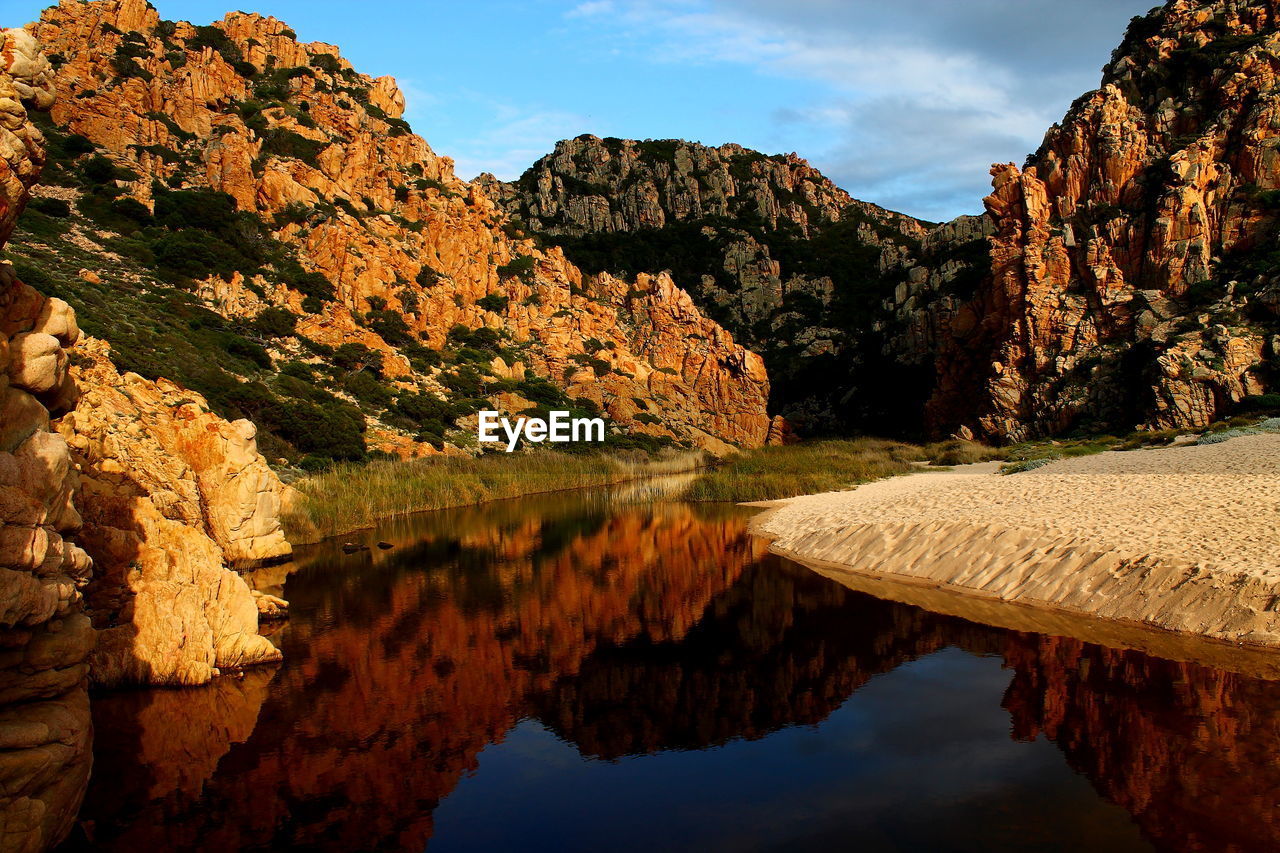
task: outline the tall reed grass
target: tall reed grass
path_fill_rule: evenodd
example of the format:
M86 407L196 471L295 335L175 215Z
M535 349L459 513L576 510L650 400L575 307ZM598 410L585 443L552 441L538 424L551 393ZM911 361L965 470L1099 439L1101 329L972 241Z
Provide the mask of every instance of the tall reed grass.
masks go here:
M733 456L699 476L686 490L685 499L697 501L748 501L771 500L849 488L858 484L918 470L914 463L927 461L940 465L966 464L996 458L998 451L975 443L956 440L921 446L880 439L863 439L819 441L782 447L767 447Z
M645 477L691 471L707 463L707 455L699 451L669 452L651 457L643 452L578 455L547 451L517 454L489 454L479 457L432 457L409 461L380 461L359 465L341 465L327 472L298 480L292 485L296 491L281 516L287 538L296 545L365 528L382 519L423 511L462 506L538 493L612 484Z
M907 472L913 469L911 462L924 459L921 447L870 438L846 441L825 441L747 451L726 460L697 478L686 491L685 499L699 501L745 501L768 500L840 489L859 483Z
M853 440L818 441L783 447L768 447L737 454L706 468L711 458L699 451L669 452L652 457L642 452L574 455L550 451L470 457L432 457L410 461L379 461L361 465L345 465L294 482L295 492L281 516L288 540L298 545L369 527L380 520L422 511L450 508L539 493L613 484L650 477L702 470L680 494L655 493L653 500L672 499L737 502L776 499L839 489L915 470L914 462L931 461L942 466L994 459L998 451L971 442L951 441L921 447L887 440L865 438Z

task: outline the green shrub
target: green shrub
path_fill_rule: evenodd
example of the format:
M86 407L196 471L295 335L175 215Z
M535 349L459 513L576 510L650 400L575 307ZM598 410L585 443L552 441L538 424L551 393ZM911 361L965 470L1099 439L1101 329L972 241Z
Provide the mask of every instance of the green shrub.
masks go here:
M502 277L518 277L524 279L531 277L535 271L536 260L533 256L525 255L515 258L507 263L497 267L498 274Z
M139 65L136 59L129 57L117 55L111 59L110 63L117 76L122 79L137 78L147 81L154 79L154 75Z
M71 215L71 206L66 200L46 197L35 197L28 202L28 209L37 211L53 218L65 218Z
M313 67L321 70L330 75L335 75L339 74L341 67L339 60L336 56L326 53L319 53L311 57L309 64Z
M118 181L134 181L139 178L138 174L129 170L117 166L107 157L100 155L96 155L83 161L80 166L81 174L90 185L103 185Z
M505 310L510 300L507 296L494 293L484 296L476 301L476 305L481 308L495 313L499 313Z
M343 383L344 389L358 400L380 409L387 407L392 401L392 394L384 385L368 372L361 370L353 373L346 378Z
M396 346L407 344L413 340L412 334L402 315L395 311L383 309L366 313L366 322L369 328L376 333L389 344Z
M259 413L259 420L269 429L278 434L299 450L322 460L362 461L366 458L367 452L363 435L365 423L358 410L342 404L323 406L303 401L291 401L287 403L279 403Z
M1000 473L1006 475L1018 474L1046 466L1057 460L1057 458L1051 457L1043 457L1011 462L1001 466Z
M188 39L186 45L188 50L198 51L206 47L213 49L229 64L235 67L243 63L243 56L239 48L223 30L215 26L195 26L195 35Z
M293 257L275 263L278 279L288 287L308 297L312 297L323 302L333 301L336 297L336 289L323 273L316 271L305 271ZM319 313L319 309L314 311L308 308L311 313Z
M292 336L296 332L297 316L287 309L282 307L271 306L265 309L254 319L253 324L256 330L268 337L275 338Z
M349 371L360 371L367 367L374 367L380 369L382 363L380 354L363 344L356 342L352 342L341 345L333 352L332 359L333 363L341 369Z
M221 332L217 336L226 352L231 355L243 359L264 370L270 370L273 365L269 354L261 345L242 336L231 332Z
M1274 410L1280 410L1280 393L1270 393L1266 394L1249 396L1244 398L1238 406L1239 411L1250 412L1264 412Z
M298 159L314 168L318 166L318 155L329 146L326 141L311 139L289 130L277 127L269 129L265 135L261 152L262 156L275 156Z

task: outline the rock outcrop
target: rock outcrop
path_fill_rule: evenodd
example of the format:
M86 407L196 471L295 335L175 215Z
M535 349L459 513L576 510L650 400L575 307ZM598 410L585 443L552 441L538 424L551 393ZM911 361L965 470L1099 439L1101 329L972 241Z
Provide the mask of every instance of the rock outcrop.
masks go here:
M993 167L993 193L984 200L992 225L991 272L970 302L954 313L936 353L937 383L926 414L936 433L962 429L982 437L1010 441L1072 429L1200 428L1245 400L1276 387L1280 322L1272 245L1280 227L1274 197L1280 185L1275 117L1280 107L1278 4L1264 0L1177 0L1134 22L1104 72L1102 88L1081 97L1021 170L1012 164Z
M168 216L175 193L226 192L234 215L258 230L270 256L236 260L244 246L213 249L228 263L211 275L153 245L129 271L162 293L173 285L173 263L192 279L202 303L242 330L269 307L294 319L268 342L271 363L235 363L213 377L162 353L148 356L144 374L174 379L205 392L220 413L274 417L262 424L276 455L295 461L314 451L300 445L281 411L315 404L318 395L298 390L299 375L330 372L338 398L323 398L361 420L355 448L329 458L360 458L367 442L413 456L402 437L429 434L438 447L451 440L457 413L527 380L552 384L563 405L597 406L621 432L722 450L765 442L769 380L763 365L664 277L585 276L556 248L542 249L517 229L479 188L456 178L450 158L439 156L401 120L404 98L390 78L373 79L356 72L333 45L300 43L282 21L238 12L209 27L164 21L144 0L65 2L45 12L35 30L57 62L57 83L65 93L52 112L61 133L76 135L115 167L96 165L98 184L84 174L90 158L68 159L70 196L94 195L116 211L122 198L138 204L123 209L137 218ZM129 222L107 214L75 231L98 245L131 232ZM87 331L114 343L111 327L87 299L80 308ZM355 343L375 353L354 368L331 351ZM302 365L289 381L281 381L275 368L290 360ZM442 402L449 413L433 421L418 414ZM120 259L105 249L97 252L106 265ZM369 389L371 375L384 390Z
M204 684L220 670L279 660L280 652L258 632L258 606L246 583L229 567L285 558L291 551L279 524L282 484L256 449L254 426L248 420L229 423L211 413L201 397L165 381L153 382L115 371L104 343L90 340L74 373L84 393L73 410L57 423L82 473L77 503L85 521L80 540L95 560L95 575L85 594L99 640L92 658L92 678L96 685L147 684Z
M893 292L895 277L905 258L914 257L927 228L920 221L852 198L796 154L769 156L733 144L711 147L678 140L624 140L586 135L557 143L555 151L536 162L519 180L505 184L486 174L476 182L524 228L562 246L570 260L588 271L630 272L670 270L677 285L688 290L702 310L728 328L740 342L763 355L773 378L772 409L814 431L850 425L861 404L851 394L857 384L849 364L864 360L859 346L870 309Z
M1275 388L1280 374L1280 267L1271 250L1280 229L1274 119L1279 105L1277 8L1270 0L1178 0L1135 20L1104 72L1101 88L1080 98L1024 166L998 165L984 216L964 216L926 232L921 223L851 200L796 157L768 157L733 146L714 149L675 141L567 140L514 183L482 182L502 206L590 269L672 269L702 307L765 355L774 379L774 407L803 421L815 397L855 428L894 432L925 431L1009 442L1078 429L1097 432L1202 427ZM814 274L799 250L857 270L854 282Z
M60 841L68 832L89 778L91 730L87 693L87 660L95 636L83 611L81 590L91 573L91 559L71 539L82 523L73 502L78 477L65 441L50 429L50 414L63 410L75 399L66 349L76 344L81 332L65 303L44 297L17 279L12 266L0 262L0 849L40 851ZM0 30L0 248L8 238L44 162L44 140L28 119L27 108L48 109L53 100L52 71L29 32Z

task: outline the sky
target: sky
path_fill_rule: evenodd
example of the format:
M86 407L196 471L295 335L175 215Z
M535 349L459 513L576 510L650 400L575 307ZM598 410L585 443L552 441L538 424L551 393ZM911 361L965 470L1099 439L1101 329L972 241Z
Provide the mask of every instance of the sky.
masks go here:
M455 158L458 175L468 179L485 170L512 180L561 139L588 133L626 138L681 138L716 146L730 141L771 154L798 152L855 197L935 222L980 210L992 162L1022 162L1075 98L1094 87L1129 18L1151 9L1151 0L683 0L236 0L287 22L303 40L333 43L364 74L396 76L408 99L406 118L437 152ZM202 24L218 20L230 9L230 0L151 0L165 18ZM47 3L39 0L4 0L6 27L33 19Z

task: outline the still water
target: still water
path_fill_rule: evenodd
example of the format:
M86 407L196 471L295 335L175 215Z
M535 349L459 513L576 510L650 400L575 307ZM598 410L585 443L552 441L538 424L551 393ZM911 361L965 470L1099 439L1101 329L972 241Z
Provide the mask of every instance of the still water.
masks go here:
M632 502L625 493L603 491L525 499L392 522L362 538L396 545L348 555L330 544L251 580L291 601L292 617L274 631L285 663L199 689L127 692L94 697L95 765L74 846L111 850L520 850L1239 851L1280 850L1280 684L1053 637L997 630L868 597L771 555L748 531L746 509Z

